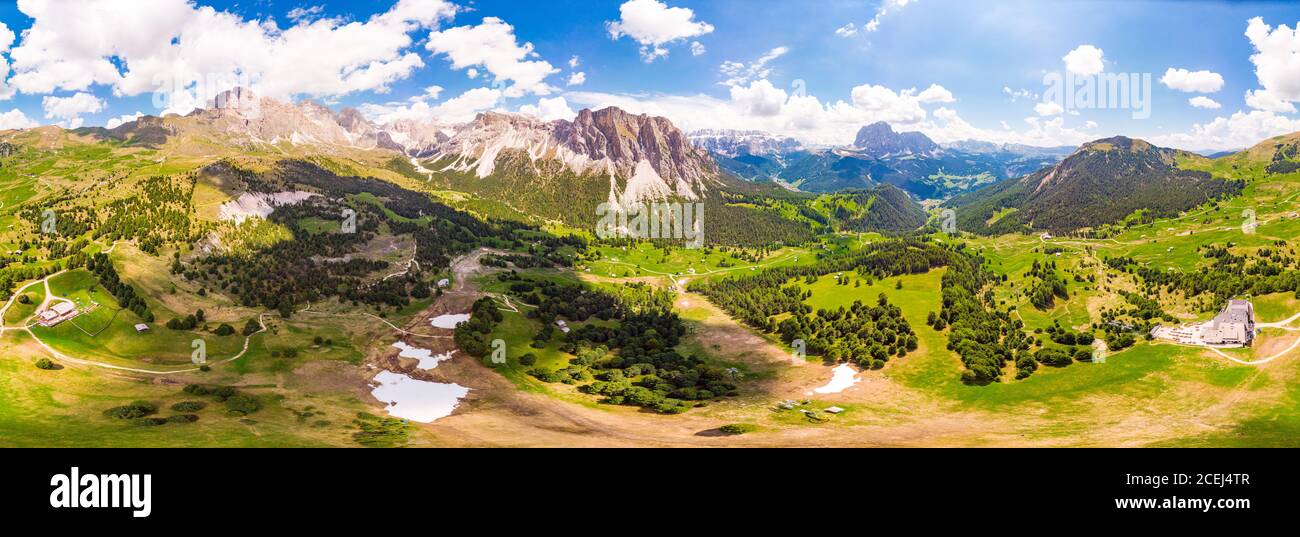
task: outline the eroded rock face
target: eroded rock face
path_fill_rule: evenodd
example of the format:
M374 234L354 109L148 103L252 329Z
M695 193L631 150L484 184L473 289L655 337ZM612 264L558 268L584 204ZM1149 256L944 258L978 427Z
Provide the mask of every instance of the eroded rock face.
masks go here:
M575 174L608 177L611 182L610 202L620 203L677 196L696 200L706 192L720 172L707 152L692 145L684 134L665 118L630 114L620 109L611 107L597 111L583 110L572 122L563 120L545 122L528 116L490 112L481 114L444 143L436 157L450 161L443 169L474 173L481 178L495 174L498 160L510 152L524 152L532 161L555 160Z
M704 180L717 174L716 166L706 151L696 148L681 131L665 118L630 114L618 108L610 107L599 111L583 110L572 123L557 121L556 136L571 149L595 159L608 159L622 172L636 167L642 161L647 161L660 177L670 183L702 184Z

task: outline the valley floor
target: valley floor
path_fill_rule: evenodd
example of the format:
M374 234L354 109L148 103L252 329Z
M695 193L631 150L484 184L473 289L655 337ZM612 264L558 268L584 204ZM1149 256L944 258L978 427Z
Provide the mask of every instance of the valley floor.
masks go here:
M0 362L0 445L197 446L357 445L349 418L358 411L383 415L383 406L369 394L371 379L381 370L400 372L420 380L458 384L471 390L452 415L428 424L413 424L406 446L1002 446L1296 445L1300 428L1300 358L1296 317L1267 313L1280 330L1266 334L1253 352L1277 357L1265 363L1242 365L1209 350L1143 342L1098 364L1079 363L1064 369L1044 368L1027 380L972 387L959 382L960 361L945 348L947 338L925 325L925 314L938 308L940 270L878 282L862 289L838 291L841 303L885 293L919 334L919 349L879 370L856 372L857 383L838 393L818 393L833 377L833 365L795 359L785 346L734 321L701 295L680 292L674 308L687 320L690 332L683 345L741 369L749 380L740 395L680 415L666 416L629 407L602 405L568 386L543 384L522 374L503 374L460 352L426 371L388 345L400 339L439 354L456 350L448 330L432 328L428 320L447 313L464 313L482 295L481 279L495 270L478 263L487 250L480 250L453 263L456 284L434 303L399 326L379 318L348 320L368 325L374 338L360 362L307 361L286 372L239 365L243 352L204 377L193 371L147 374L65 356L66 368L49 373L29 366L49 350L30 331L8 327L2 337L10 351ZM268 408L243 420L205 415L197 424L146 428L113 423L98 412L129 399L180 401L179 387L198 380L222 379L266 397ZM679 283L672 273L645 271L636 279L664 287ZM721 425L752 424L756 431L731 437L718 431ZM1069 303L1045 315L1070 319ZM590 281L617 280L606 276L582 274ZM308 310L297 317L337 315ZM836 416L821 411L834 406L844 410ZM804 409L819 411L817 420L804 415ZM782 401L794 401L794 409L781 409Z

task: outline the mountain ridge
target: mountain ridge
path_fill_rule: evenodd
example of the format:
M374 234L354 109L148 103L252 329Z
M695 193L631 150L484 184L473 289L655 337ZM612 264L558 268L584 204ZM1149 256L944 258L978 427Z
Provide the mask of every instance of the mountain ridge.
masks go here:
M1209 201L1240 192L1242 183L1213 177L1208 171L1190 169L1208 159L1186 151L1158 147L1143 140L1116 136L1086 143L1055 166L1018 178L1008 179L949 201L945 206L957 210L959 230L988 234L1036 230L1065 233L1119 223L1136 214L1140 220L1172 215Z
M862 127L851 145L823 148L803 146L787 151L780 151L782 137L749 131L696 131L691 134L693 143L710 150L721 168L737 176L748 180L769 179L807 192L830 192L869 188L882 184L893 184L922 199L946 198L1010 177L1017 177L1057 163L1076 148L1070 147L1044 148L1022 145L972 141L940 145L921 132L896 132L888 123L877 122ZM746 151L757 146L760 151Z

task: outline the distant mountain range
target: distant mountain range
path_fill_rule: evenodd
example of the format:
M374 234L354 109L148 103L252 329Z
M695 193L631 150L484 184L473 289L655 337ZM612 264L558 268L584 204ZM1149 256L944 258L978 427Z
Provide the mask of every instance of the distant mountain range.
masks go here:
M717 155L733 158L749 155L760 156L777 156L805 151L805 145L793 138L769 134L761 131L712 130L699 130L689 134L690 141L695 145Z
M1119 223L1129 218L1147 221L1157 217L1170 216L1217 198L1239 193L1243 185L1241 181L1218 179L1203 169L1211 160L1190 152L1157 147L1145 141L1123 137L1113 137L1085 144L1057 165L1020 178L1009 179L951 200L945 205L956 210L959 230L990 234L1039 230L1061 233Z
M126 143L158 146L179 137L183 143L201 145L204 140L231 143L248 150L298 148L329 153L345 150L391 150L413 157L429 154L455 131L455 126L431 120L422 122L407 120L378 125L368 121L357 109L347 108L336 111L318 103L305 101L295 104L258 96L245 88L236 88L221 93L204 108L196 110L185 116L144 116L111 129L97 127L78 129L78 131Z
M435 189L470 193L509 209L508 213L584 227L594 222L599 203L623 205L654 200L680 200L706 203L716 232L751 245L798 241L816 228L905 231L922 226L926 217L916 200L947 199L945 206L957 209L960 229L982 233L1037 230L1064 232L1171 214L1241 191L1243 182L1209 175L1210 158L1122 137L1094 141L1075 150L973 141L938 144L920 132L897 133L886 122L863 126L850 147L812 148L793 139L752 131L697 131L688 136L664 118L626 112L616 107L580 111L573 120L545 121L523 114L487 112L466 123L452 124L429 120L375 124L353 109L334 110L314 102L286 103L234 88L188 116L142 117L113 129L85 128L75 132L128 145L165 146L186 156L313 160L322 157L384 162L387 169ZM1261 173L1290 173L1300 167L1300 141L1283 136L1221 158L1233 161L1232 168Z
M690 136L693 143L711 152L722 169L749 180L770 179L804 191L823 192L869 188L882 184L896 185L919 199L946 198L1004 179L1024 175L1055 164L1073 151L1072 147L1043 148L1011 144L967 141L941 146L920 132L895 132L888 123L878 122L861 128L851 146L818 149L805 147L792 139L748 131L696 131Z

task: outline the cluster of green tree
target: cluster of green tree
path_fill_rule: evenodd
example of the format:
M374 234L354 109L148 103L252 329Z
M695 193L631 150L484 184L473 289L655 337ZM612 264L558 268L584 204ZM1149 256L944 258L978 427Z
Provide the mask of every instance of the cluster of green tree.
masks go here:
M934 243L923 239L908 238L876 242L856 251L826 255L813 265L767 269L757 274L690 283L690 290L704 295L732 316L753 327L775 333L776 327L770 317L784 313L796 313L803 310L804 293L795 287L785 287L790 279L818 277L834 273L854 272L871 280L907 274L920 274L947 264L951 253Z
M148 401L134 401L126 405L111 408L103 412L106 417L120 419L133 419L140 418L154 414L158 411L158 406Z
M1144 321L1149 321L1157 319L1172 323L1176 322L1176 318L1165 312L1159 302L1136 293L1120 290L1119 293L1132 307L1122 313L1136 319L1140 319Z
M225 406L228 416L241 417L257 412L262 408L262 404L257 397L244 393L231 386L191 384L182 389L183 393L196 396L210 396Z
M1271 175L1293 173L1300 169L1300 143L1293 143L1289 144L1279 144L1276 148L1270 164L1266 167L1266 171Z
M1049 260L1043 264L1036 259L1025 276L1031 280L1027 293L1031 302L1038 310L1046 310L1052 308L1056 298L1068 299L1069 295L1066 282L1063 278L1057 277L1055 261Z
M576 356L566 369L581 368L577 373L581 379L583 368L592 370L597 381L580 387L583 392L604 396L604 403L638 406L669 414L681 413L706 401L736 394L738 389L732 374L723 368L712 366L695 355L685 356L674 350L686 329L674 312L655 311L640 314L631 313L619 320L617 327L586 325L565 335L565 349L575 352ZM614 350L612 357L605 349ZM583 352L592 348L595 352Z
M414 428L408 420L390 417L383 417L359 411L352 423L358 430L352 434L353 440L362 446L371 447L397 447L406 444L409 440L410 431Z
M1092 351L1086 347L1076 347L1068 346L1064 348L1043 348L1034 353L1034 359L1038 362L1051 367L1065 367L1077 361L1082 362L1087 362L1092 360Z
M60 259L72 256L87 256L83 251L90 243L88 239L83 237L70 241L56 240L49 243L48 248L48 255L49 259Z
M1203 248L1202 253L1208 263L1192 271L1166 270L1140 264L1128 257L1106 258L1105 262L1110 268L1139 276L1143 282L1145 295L1152 295L1161 290L1169 292L1181 291L1188 299L1208 294L1214 299L1204 303L1202 311L1219 311L1232 297L1261 295L1284 292L1293 292L1300 298L1300 270L1294 257L1282 253L1281 248L1263 248L1256 256L1234 255L1228 250L1232 245L1228 244L1226 248L1213 246Z
M481 358L486 357L491 350L489 337L496 325L502 321L503 317L494 299L490 297L485 297L478 300L473 304L470 319L456 326L454 333L454 341L461 350L474 357Z
M94 237L112 241L134 239L142 251L156 254L163 245L171 243L179 244L192 242L202 237L207 230L204 225L198 225L190 219L193 213L192 197L197 175L191 173L178 176L156 176L147 178L137 186L138 194L111 201L102 211L108 216L95 227Z
M1136 343L1137 340L1132 331L1119 324L1107 323L1102 326L1104 333L1104 339L1109 350L1113 352L1117 352L1132 346Z
M523 280L512 283L510 291L526 303L537 307L529 313L539 318L552 320L561 317L580 322L594 316L602 320L617 319L625 313L626 309L613 295L602 292L589 291L581 286L550 281L532 280Z
M1070 346L1076 345L1087 346L1092 345L1095 339L1094 333L1088 332L1075 332L1060 326L1059 321L1055 321L1053 325L1049 326L1046 331L1053 342L1063 345Z
M113 296L123 308L128 309L145 322L153 322L155 318L153 313L149 310L145 301L130 284L121 281L112 263L107 254L99 253L91 257L87 263L87 268L96 275L101 286Z
M800 340L805 341L805 350L810 354L823 356L833 362L852 361L864 368L880 369L891 357L903 357L918 346L917 336L902 315L901 309L889 303L885 295L880 293L876 306L868 306L857 300L849 307L830 311L820 308L813 317L808 314L808 307L784 320L777 326L777 331L788 345Z
M85 200L79 195L67 193L43 201L38 205L29 205L19 211L19 217L29 225L32 232L24 248L33 246L45 248L52 242L81 236L91 231L99 220L98 214L94 207L85 204ZM47 227L52 223L54 228Z
M833 193L810 196L804 195L755 197L752 203L759 203L789 220L804 223L819 232L838 231L872 231L891 234L915 231L926 223L927 213L907 192L891 184L883 184L870 189L860 190L848 189Z
M145 426L158 426L170 423L192 423L199 420L197 415L187 413L169 416L165 418L154 416L159 409L154 403L147 401L134 401L129 404L108 409L103 413L107 417L126 421L134 425Z
M388 263L349 256L375 237L378 231L380 211L365 207L358 211L356 233L310 233L297 222L306 218L326 218L337 221L342 219L340 208L305 204L278 207L269 218L293 231L295 240L278 242L256 251L235 251L196 258L188 267L175 260L172 270L180 273L188 280L205 283L210 287L219 288L237 297L242 305L291 310L294 305L314 301L326 296L347 296L357 302L378 303L398 301L395 297L382 294L371 295L361 291L362 282L371 273L388 267ZM329 262L316 262L322 257Z
M704 239L707 244L724 245L752 248L803 244L813 239L815 234L811 228L804 223L789 220L772 211L752 208L741 201L732 204L723 197L710 198L705 201L705 214L700 218L703 225Z
M686 357L675 350L686 330L679 317L671 311L673 294L644 284L617 285L608 291L587 288L581 285L525 278L513 273L502 273L501 277L510 284L511 293L536 306L526 316L539 320L543 327L535 339L542 344L557 336L553 328L561 316L568 323L581 323L592 318L614 321L613 325L590 324L574 328L564 335L561 350L574 356L565 366L556 369L532 368L529 374L545 382L556 382L579 385L582 392L602 396L605 403L636 406L674 415L711 399L735 394L737 389L732 374L693 355Z
M166 327L173 330L192 330L205 321L205 314L202 309L198 309L195 313L186 315L185 317L174 317L166 323Z
M171 407L172 410L177 412L190 413L196 412L206 408L207 404L200 401L183 401L173 404Z
M499 255L493 254L484 256L480 261L483 265L488 266L502 268L508 268L513 267L526 269L531 268L549 268L554 266L552 262L544 258L530 255L518 254L511 254Z
M541 268L570 267L574 265L578 252L585 251L589 243L581 237L575 236L554 237L549 235L545 237L536 238L530 243L526 244L527 253L494 254L485 256L481 259L481 263L490 266L502 268L513 267L526 269L531 268Z
M970 384L986 384L1000 380L1004 363L1015 360L1022 378L1032 372L1033 368L1022 365L1029 347L1036 342L1023 334L1021 321L1012 319L1009 311L996 310L992 290L979 293L997 280L997 276L985 268L983 258L958 249L951 252L948 271L943 276L941 285L942 307L931 326L938 330L948 329L948 349L959 354L966 369L962 374L963 382Z
M645 283L634 282L604 289L601 291L612 296L618 304L635 312L657 311L662 312L671 310L676 296L675 292L665 289L660 289Z

